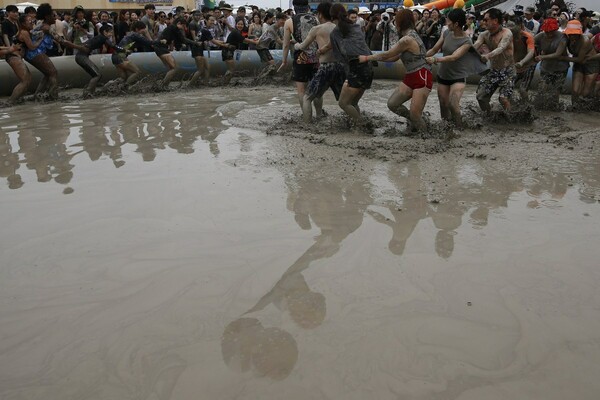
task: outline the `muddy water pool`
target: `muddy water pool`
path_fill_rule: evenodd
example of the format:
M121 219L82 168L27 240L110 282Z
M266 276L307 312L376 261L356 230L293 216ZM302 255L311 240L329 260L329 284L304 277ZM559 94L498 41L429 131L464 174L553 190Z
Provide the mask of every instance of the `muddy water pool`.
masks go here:
M267 135L277 115L297 114L293 93L272 88L223 92L217 87L202 92L185 92L0 109L0 226L0 399L363 399L597 399L600 392L600 249L600 156L593 145L572 149L535 143L530 158L514 162L499 146L424 154L401 163L366 156L361 149L306 140L299 136ZM385 96L371 95L364 102L385 105ZM328 101L331 115L338 112Z

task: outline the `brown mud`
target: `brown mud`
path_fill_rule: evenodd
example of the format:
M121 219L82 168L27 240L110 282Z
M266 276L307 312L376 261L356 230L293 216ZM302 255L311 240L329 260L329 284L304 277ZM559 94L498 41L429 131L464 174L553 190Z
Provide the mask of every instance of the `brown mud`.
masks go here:
M466 93L463 106L467 128L461 131L439 120L434 93L427 106L428 130L423 135L406 136L406 122L385 109L394 84L378 81L360 104L368 120L367 129L352 130L329 92L324 100L327 116L313 124L303 124L293 88L273 85L250 86L244 79L238 86L175 90L149 95L110 96L57 103L26 104L0 110L0 387L0 399L89 399L329 399L502 400L506 399L595 400L600 392L600 298L599 293L600 153L597 142L599 114L523 110L507 116L497 108L487 116L478 111L472 90Z

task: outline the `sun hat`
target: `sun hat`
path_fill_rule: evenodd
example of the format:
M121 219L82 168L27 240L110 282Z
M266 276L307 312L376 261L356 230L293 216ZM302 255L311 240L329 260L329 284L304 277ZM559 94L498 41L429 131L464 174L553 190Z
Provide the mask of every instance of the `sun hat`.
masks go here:
M564 34L569 35L581 35L583 34L582 25L580 21L578 20L572 20L568 22L568 23L565 30L563 32Z

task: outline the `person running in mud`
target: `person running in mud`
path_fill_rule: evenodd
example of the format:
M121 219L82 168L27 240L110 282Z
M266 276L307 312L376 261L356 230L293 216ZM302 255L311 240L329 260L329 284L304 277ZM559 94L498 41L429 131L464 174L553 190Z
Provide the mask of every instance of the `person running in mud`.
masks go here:
M407 9L397 12L395 22L401 38L389 51L366 57L361 57L361 61L376 60L394 61L401 59L406 69L406 73L401 83L388 100L388 108L393 112L409 120L412 131L423 131L425 127L425 122L422 117L422 113L433 85L433 79L430 66L426 61L426 48L421 38L415 30L413 13ZM411 100L410 110L403 105L407 100Z
M75 57L76 63L86 72L91 76L91 78L88 84L84 89L83 96L88 97L92 96L95 92L98 83L102 76L99 68L90 60L89 55L93 52L101 49L105 46L110 49L116 50L116 52L125 52L125 49L115 45L112 41L114 31L111 25L106 24L101 26L99 30L99 34L92 39L86 42L82 47L65 40L61 40L60 44L66 47L77 49L78 51Z
M330 39L331 33L336 26L331 20L330 10L333 3L327 2L323 2L318 5L316 12L320 24L310 30L308 35L303 42L295 44L295 50L303 50L309 46L315 41L319 47L319 67L314 77L309 83L304 96L302 109L305 123L312 121L312 103L316 102L320 103L315 107L322 110L322 97L328 88L331 88L338 102L346 77L343 65L336 60L331 50Z
M307 0L293 0L295 14L292 18L287 20L284 27L282 62L279 72L287 67L289 50L292 43L292 38L297 43L303 42L312 28L318 25L318 21L314 15L310 14L310 8ZM308 83L314 76L318 68L318 62L317 45L315 43L303 50L293 50L292 79L296 85L296 89L300 106L303 109L304 96ZM318 107L322 104L318 102L314 102L317 115L322 115L322 109Z
M21 44L17 44L18 50L15 52L15 39L19 32L19 17L18 8L13 5L6 6L7 19L2 22L1 28L3 42L6 47L3 56L8 64L12 69L20 82L14 88L8 102L12 104L16 103L26 92L32 80L31 74L27 66L23 60L23 53Z
M226 63L227 69L224 78L224 83L229 83L233 75L235 68L234 55L236 50L243 44L251 44L256 42L252 40L243 37L242 32L244 28L244 21L240 19L236 22L235 29L230 32L224 44L222 51L222 61Z
M118 44L117 51L112 54L111 61L116 68L119 75L124 81L127 86L129 86L136 82L140 74L140 70L134 63L130 62L127 58L128 53L134 48L140 49L151 48L156 45L160 45L161 41L152 41L147 38L146 32L147 26L142 21L137 21L132 23L130 29L131 29ZM166 44L165 40L162 44Z
M441 64L437 73L437 89L442 119L454 121L457 127L462 128L462 119L460 107L460 101L464 92L467 77L483 72L487 67L474 52L473 43L463 29L466 23L466 13L461 9L452 9L447 16L447 29L442 35L436 44L428 51L426 60L427 64ZM441 49L444 57L433 57Z
M169 49L170 46L179 47L184 43L194 46L198 43L185 37L184 31L186 23L183 18L177 18L174 22L166 27L159 36L160 44L158 45L154 45L155 52L162 62L168 69L168 71L161 83L161 87L164 89L168 89L169 84L177 72L176 68L177 66L174 58Z
M200 28L197 40L199 44L191 46L192 52L192 57L194 58L197 70L192 77L189 84L191 86L195 85L202 76L204 83L208 81L210 73L208 61L204 56L204 51L210 52L211 46L225 46L225 43L216 39L213 35L216 19L212 16L207 18L205 27Z
M528 93L534 76L537 64L535 61L535 44L533 36L525 27L522 17L516 16L507 24L507 28L511 29L513 36L514 56L516 73L515 78L514 85L517 89L519 93L521 102L527 103L529 99Z
M273 42L275 42L281 45L283 41L279 34L279 30L284 27L287 17L284 13L278 13L276 16L276 22L265 29L259 39L255 40L256 50L262 63L267 64L261 73L258 75L262 77L272 74L276 71L275 62L269 50Z
M364 57L371 56L371 51L367 45L361 27L351 22L343 5L336 3L331 7L330 12L332 21L336 26L330 34L330 42L335 60L343 64L346 74L346 78L340 94L338 104L351 118L356 127L363 121L358 104L365 91L371 87L374 73L372 63Z
M558 106L560 92L563 88L569 67L569 62L562 59L567 56L567 46L568 38L562 33L558 31L558 21L554 18L546 18L541 28L541 32L534 38L539 54L535 59L540 63L540 82L538 86L538 93L546 104L550 106Z
M592 59L597 53L591 40L583 34L582 25L580 21L576 20L570 20L563 33L568 36L568 41L567 48L572 57L564 56L560 60L573 62L572 91L571 90L572 100L572 105L576 106L581 96L585 98L589 97L592 92L596 79L600 71L600 61Z
M57 71L51 60L46 53L47 49L51 48L53 44L53 40L49 33L50 25L55 21L55 14L50 5L44 2L38 9L38 17L41 21L37 32L32 32L33 29L31 17L25 14L19 17L19 26L18 41L23 44L25 51L24 58L44 75L37 88L35 94L36 98L40 99L43 93L47 91L50 98L54 100L58 98L58 84Z
M491 8L485 14L483 20L486 25L486 30L480 34L474 46L477 51L485 44L490 52L481 56L483 62L489 61L491 67L490 72L483 76L480 81L477 91L477 97L480 107L483 111L491 111L490 101L495 91L499 89L499 100L504 110L510 111L511 107L511 100L514 89L514 81L515 73L513 53L514 49L512 32L508 29L502 26L503 19L502 12L495 8Z

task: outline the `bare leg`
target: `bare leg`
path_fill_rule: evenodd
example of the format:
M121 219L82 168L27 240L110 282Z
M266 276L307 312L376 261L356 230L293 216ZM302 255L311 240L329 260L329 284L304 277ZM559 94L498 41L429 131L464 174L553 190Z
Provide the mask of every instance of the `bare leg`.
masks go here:
M388 100L387 105L390 110L396 114L400 116L410 120L410 113L408 109L403 104L407 101L413 97L413 91L408 86L403 83L401 83L397 89L393 93Z
M200 77L203 75L204 63L204 57L200 56L194 58L197 70L193 75L189 83L189 85L195 85Z
M460 106L460 101L463 95L466 85L463 83L456 83L450 87L449 100L449 107L452 118L454 122L457 127L461 128L463 127L461 111Z
M443 120L449 120L451 116L450 105L450 94L452 86L444 85L438 83L437 87L438 97L440 108L440 113Z
M302 101L300 101L302 109L304 122L309 123L312 121L312 101L313 101L306 93Z
M422 132L425 128L425 122L422 117L422 114L431 90L426 87L422 88L413 90L410 108L410 120L414 128Z
M8 59L8 64L10 65L20 82L14 87L13 91L9 100L10 103L14 103L24 95L28 88L31 83L31 74L28 68L23 60L19 57L12 57Z
M586 75L584 77L584 82L582 91L581 96L584 97L590 97L593 91L594 85L598 76L597 72L596 74L592 74Z
M361 117L360 112L355 106L360 98L364 94L364 89L354 88L350 87L347 82L345 82L342 89L339 100L339 104L340 108L350 116L355 124L361 122Z
M169 84L172 80L177 71L176 68L176 64L174 59L172 55L170 54L171 53L160 56L160 58L163 63L169 70L165 76L161 84L164 88L168 88Z
M298 98L301 109L303 109L304 97L305 92L307 84L307 82L296 82L296 88L298 96Z
M58 96L57 90L58 88L57 71L54 65L51 60L46 54L43 53L38 55L33 59L29 62L44 74L44 77L40 83L36 91L36 95L40 94L47 89L51 99L56 99Z
M316 97L313 102L315 110L317 117L319 117L323 116L323 101L322 97Z

